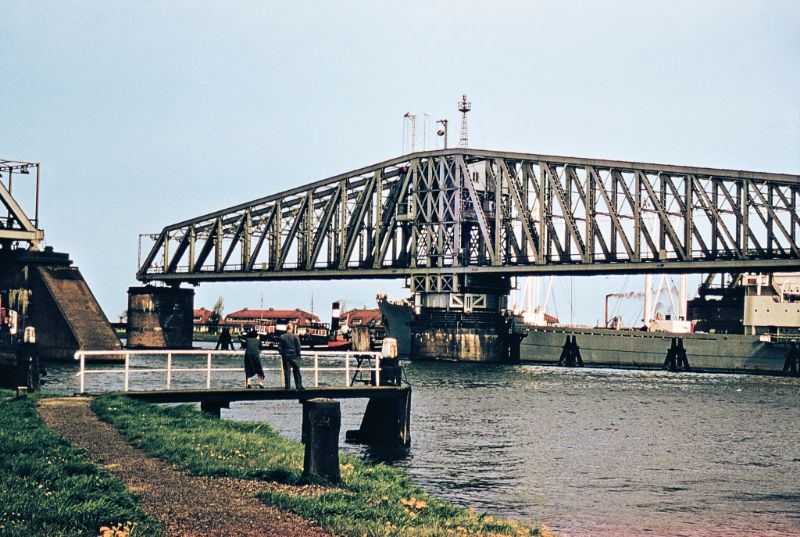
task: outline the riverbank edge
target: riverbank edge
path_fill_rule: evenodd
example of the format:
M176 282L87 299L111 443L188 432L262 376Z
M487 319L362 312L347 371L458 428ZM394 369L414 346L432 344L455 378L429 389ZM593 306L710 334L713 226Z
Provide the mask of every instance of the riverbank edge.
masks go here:
M44 396L34 395L18 397L10 390L0 390L0 473L0 534L12 537L36 535L82 535L120 537L159 537L163 535L161 525L142 510L133 494L124 487L122 483L102 468L90 462L82 450L73 446L45 425L37 411L37 402Z
M276 482L285 485L259 494L260 499L270 505L293 512L336 534L357 537L366 536L436 536L441 535L468 536L552 536L545 526L536 527L494 518L434 497L413 484L405 472L382 464L372 465L346 454L340 454L342 482L338 487L308 487L309 482L302 477L304 448L301 443L285 438L267 424L240 422L210 418L191 405L163 406L135 401L122 396L109 395L96 398L91 407L98 417L115 427L132 444L150 455L185 468L193 475L220 476Z

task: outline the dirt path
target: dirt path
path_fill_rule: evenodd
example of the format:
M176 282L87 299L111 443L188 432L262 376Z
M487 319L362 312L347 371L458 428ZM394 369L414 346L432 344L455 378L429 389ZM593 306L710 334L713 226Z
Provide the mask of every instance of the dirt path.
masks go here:
M257 492L271 488L269 483L221 477L192 477L174 466L149 456L142 451L131 446L113 427L98 419L89 407L89 400L85 398L47 398L40 401L39 412L46 424L73 444L86 450L90 458L116 477L133 493L138 496L141 507L149 514L163 523L167 536L238 536L313 537L331 536L319 527L300 517L265 505L254 496Z

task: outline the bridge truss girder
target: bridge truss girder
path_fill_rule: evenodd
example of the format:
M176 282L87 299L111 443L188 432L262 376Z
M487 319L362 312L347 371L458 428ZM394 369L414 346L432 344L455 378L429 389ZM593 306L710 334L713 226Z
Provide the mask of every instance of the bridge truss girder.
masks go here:
M792 175L462 149L415 153L166 227L154 240L136 275L141 281L192 282L206 281L406 277L413 274L468 273L526 274L535 273L695 272L797 270L800 266L800 217L798 207L800 176Z
M40 163L0 159L0 206L4 207L5 213L0 213L0 242L7 244L23 241L29 242L32 248L38 249L40 243L44 238L44 232L38 228L39 222L39 199ZM15 174L19 180L25 176L32 175L35 179L35 188L33 204L34 215L31 219L13 195L13 186Z

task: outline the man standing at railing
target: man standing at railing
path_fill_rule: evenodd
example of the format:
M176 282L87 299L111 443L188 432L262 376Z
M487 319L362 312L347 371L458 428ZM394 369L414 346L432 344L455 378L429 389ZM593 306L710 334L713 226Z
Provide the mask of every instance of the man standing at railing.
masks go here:
M254 329L250 327L244 338L240 338L245 349L244 359L245 377L245 388L251 388L250 380L252 376L257 375L258 379L258 387L263 389L264 373L260 358L261 341L258 335Z
M279 351L282 359L282 363L285 386L286 391L291 389L291 382L289 369L291 368L297 390L302 390L303 388L300 370L297 361L301 356L300 340L295 333L295 324L288 324L286 332L280 336L279 343Z

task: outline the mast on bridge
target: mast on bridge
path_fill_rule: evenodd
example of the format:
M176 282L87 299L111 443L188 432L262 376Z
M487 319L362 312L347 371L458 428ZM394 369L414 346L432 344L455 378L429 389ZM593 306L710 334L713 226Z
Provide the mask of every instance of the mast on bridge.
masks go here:
M467 149L468 145L467 113L471 110L471 102L467 100L467 95L463 94L462 99L458 104L458 109L462 114L460 138L458 147Z

